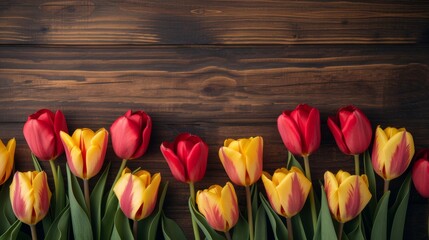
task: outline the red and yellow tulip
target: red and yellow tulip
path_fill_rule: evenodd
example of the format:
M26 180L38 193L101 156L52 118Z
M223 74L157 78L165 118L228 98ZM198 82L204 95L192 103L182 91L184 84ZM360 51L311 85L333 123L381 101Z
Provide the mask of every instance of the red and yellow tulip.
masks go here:
M233 183L242 186L249 186L258 181L262 174L263 156L263 138L259 136L256 137L244 138L236 140L232 139L226 139L224 142L224 146L219 149L219 156L223 166L227 174Z
M8 142L6 146L4 144L0 139L0 185L7 181L10 176L13 169L14 163L14 157L16 145L16 141L15 138L11 138Z
M398 128L388 127L383 130L379 125L376 130L372 154L372 160L374 171L381 177L386 180L390 180L398 177L403 174L408 167L414 154L414 144L412 135L403 128L397 129Z
M263 172L262 179L268 198L273 209L279 214L285 217L290 218L300 212L304 205L311 188L311 183L299 169L293 166L290 171L285 168L277 169L272 176L266 172Z
M16 172L11 185L10 186L10 199L13 211L16 217L21 221L29 225L34 225L44 218L48 212L50 203L51 193L47 180L46 172L30 171L28 172Z
M229 181L223 188L218 185L213 185L209 188L202 191L201 190L197 192L196 201L199 210L205 217L210 226L214 229L218 231L226 232L236 225L239 217L239 211L237 198L235 190L233 186Z
M417 153L415 157L416 161L414 164L412 171L412 179L418 193L422 196L426 198L429 198L429 149L423 149Z
M64 132L60 133L62 141L63 142L67 158L68 165L73 174L78 177L85 180L89 179L98 174L103 164L106 152L108 140L108 133L106 129L102 128L95 132L90 129L84 128L82 129L76 129L72 136L71 136Z
M335 175L329 171L325 172L324 177L325 187L324 187L327 197L328 205L333 216L338 222L343 223L347 222L359 215L372 197L368 187L368 180L366 175L351 175L347 172L341 170Z
M159 186L161 181L161 173L156 173L151 176L149 172L144 170L140 170L133 174L127 167L122 171L122 175L115 184L113 190L117 197L118 198L120 207L124 214L130 219L138 221L149 216L156 206Z

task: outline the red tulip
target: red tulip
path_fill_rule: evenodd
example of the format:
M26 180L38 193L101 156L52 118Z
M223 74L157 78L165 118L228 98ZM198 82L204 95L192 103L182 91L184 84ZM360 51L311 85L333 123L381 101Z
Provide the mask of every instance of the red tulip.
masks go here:
M68 132L66 121L64 116L59 109L54 115L50 110L46 109L42 109L29 116L27 121L24 126L23 131L24 136L33 154L37 156L40 160L53 160L55 159L64 152L63 144L62 144L60 136L60 131Z
M205 174L207 164L208 152L208 146L200 137L186 133L182 133L176 137L175 142L163 142L160 148L163 155L166 160L173 175L178 181L185 182L195 182L201 180Z
M139 111L133 112L129 110L122 116L115 120L115 122L111 125L110 132L111 135L113 148L116 155L121 158L126 160L135 159L141 157L146 151L149 143L152 127L152 122L150 116L143 111Z
M421 196L426 197L424 198L429 198L429 149L425 149L417 153L415 159L418 159L417 160L414 164L412 171L412 178L414 185Z
M347 106L338 110L337 116L332 116L328 118L328 126L332 133L340 150L345 154L352 155L357 155L362 153L367 150L371 141L372 135L372 130L371 125L368 119L362 111L354 106Z
M296 155L308 156L320 147L320 115L318 109L317 109L306 104L299 104L294 111L285 111L278 117L277 122L279 132L286 147L290 152Z

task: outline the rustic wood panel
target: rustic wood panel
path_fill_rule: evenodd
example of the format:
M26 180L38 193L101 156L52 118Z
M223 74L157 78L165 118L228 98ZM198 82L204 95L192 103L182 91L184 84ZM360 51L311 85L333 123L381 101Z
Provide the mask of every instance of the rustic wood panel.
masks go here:
M17 2L11 0L0 2L0 44L60 44L85 45L172 44L356 44L429 43L429 1L423 1L272 1L197 1L193 0L177 1L147 1L137 0L109 1L95 0L65 1L25 0Z

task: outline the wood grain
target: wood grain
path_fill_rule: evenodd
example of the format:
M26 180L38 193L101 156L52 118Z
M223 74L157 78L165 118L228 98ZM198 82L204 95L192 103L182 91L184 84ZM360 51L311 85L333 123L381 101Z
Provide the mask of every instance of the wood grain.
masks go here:
M93 45L178 44L182 45L193 44L379 44L406 43L429 43L429 1L423 1L305 1L243 1L197 1L193 0L177 1L144 1L140 0L106 1L99 0L57 1L24 1L0 1L0 44L42 44Z

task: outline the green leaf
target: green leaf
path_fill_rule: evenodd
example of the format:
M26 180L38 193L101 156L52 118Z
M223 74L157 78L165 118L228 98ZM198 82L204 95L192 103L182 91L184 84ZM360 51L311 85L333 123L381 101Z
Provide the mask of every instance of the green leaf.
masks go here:
M361 225L362 223L362 216L360 215L353 220L345 224L344 231L346 231L349 233L344 232L343 235L348 237L348 239L359 240L365 240L365 237L364 237ZM350 229L350 231L347 231L347 229Z
M202 214L198 212L192 202L191 198L189 198L188 205L192 216L195 220L205 235L208 240L221 240L225 239L224 237L219 234L214 230L213 230L207 222L205 218Z
M106 182L110 167L110 163L109 163L103 172L97 183L93 189L91 193L90 199L91 205L91 218L92 228L95 234L95 239L101 239L101 209L103 197L104 190Z
M240 215L238 221L233 230L232 240L238 240L245 239L249 239L249 226L246 220Z
M32 157L33 164L35 168L35 170L41 172L39 171L43 171L43 170L36 156L32 153L31 155Z
M274 210L273 210L268 202L262 194L263 193L260 193L260 197L262 205L264 208L269 220L276 240L281 239L287 239L288 235L288 232L283 222Z
M158 203L158 210L155 215L151 223L150 224L148 231L148 238L149 240L156 239L158 228L159 222L161 215L163 207L163 205L167 191L168 187L168 182L164 183L166 184L163 184L161 195L160 195Z
M305 172L301 165L297 160L292 153L288 151L288 156L287 169L291 169L291 167L294 167L292 166L299 168L303 173Z
M256 213L257 211L259 206L258 201L258 189L256 184L253 184L251 187L251 196L252 214L252 218L254 222L255 220Z
M71 215L74 237L76 239L84 240L89 239L93 239L93 235L91 225L89 218L87 209L85 203L83 194L75 176L71 174L70 170L67 166L68 191L70 206Z
M390 191L386 191L380 200L378 204L375 212L375 216L373 226L371 232L371 239L373 239L382 240L387 239L387 224L388 204L390 195Z
M254 239L261 240L266 240L267 238L266 213L264 207L265 206L260 205L256 213L255 224L255 234Z
M410 194L411 177L411 173L409 173L402 185L398 193L395 203L389 211L389 219L393 219L393 223L392 223L390 239L393 240L398 240L403 239L404 226L405 226L407 208Z
M323 188L323 186L321 186L321 206L319 216L317 222L316 229L314 235L313 240L318 239L337 239L337 237L330 213L330 212L327 201L325 192Z
M17 239L21 225L22 224L20 220L16 220L8 229L7 231L3 233L0 237L0 240L13 240Z
M112 239L121 239L125 240L132 239L134 238L130 226L130 221L124 214L120 208L118 208L115 215L114 222L114 232L115 232L112 236ZM115 236L119 236L119 238L113 238L113 235Z
M162 227L163 235L166 240L186 240L186 237L183 231L175 221L165 216L165 214L162 214Z
M101 222L101 230L102 228L101 235L101 239L109 239L111 236L114 225L114 219L116 212L118 208L118 200L117 198L114 194L109 197L108 196L107 200L105 212Z
M57 173L58 185L58 189L55 189L55 191L59 191L57 192L59 193L54 195L59 197L57 198L59 199L55 199L55 218L61 214L66 205L66 196L64 184L64 179L61 171L60 166L57 166Z
M67 240L68 238L69 225L70 217L70 206L68 203L57 217L52 223L50 228L47 233L45 237L45 239L46 239Z
M293 231L293 235L295 239L306 240L307 238L305 230L301 220L300 214L299 213L293 217L292 217L291 221L292 220Z
M16 218L13 212L10 200L9 194L10 190L9 186L10 186L11 179L8 180L8 181L3 184L0 188L1 188L0 195L0 234L5 232L16 220Z
M363 156L364 167L365 169L365 173L368 179L370 194L371 192L372 196L369 202L365 208L363 212L364 217L366 224L367 222L368 230L373 224L374 220L374 216L377 205L377 203L376 180L371 160L370 156L368 151L366 151Z

